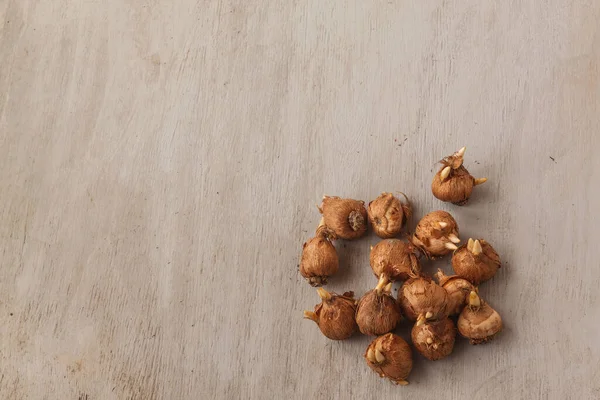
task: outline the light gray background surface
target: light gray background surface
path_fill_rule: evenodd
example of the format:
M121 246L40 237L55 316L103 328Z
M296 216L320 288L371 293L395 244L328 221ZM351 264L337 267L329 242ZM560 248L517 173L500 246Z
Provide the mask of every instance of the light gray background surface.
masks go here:
M449 0L346 2L304 1L134 1L0 0L0 397L4 399L348 399L353 398L600 399L600 272L598 260L600 141L600 2L580 0L516 1ZM474 347L461 340L450 358L432 363L417 356L409 387L396 387L372 374L361 357L370 339L361 336L345 342L326 341L312 322L302 320L302 309L311 309L319 298L297 273L300 249L320 219L315 206L325 194L371 200L383 191L404 191L414 200L416 218L436 209L451 210L460 225L462 238L484 236L496 247L504 263L496 278L480 287L481 294L502 314L507 329L492 344ZM474 175L489 177L465 208L446 205L432 197L429 187L436 160L466 144L466 165ZM368 265L368 247L377 241L372 235L358 242L338 242L342 269L328 288L362 293L376 284Z

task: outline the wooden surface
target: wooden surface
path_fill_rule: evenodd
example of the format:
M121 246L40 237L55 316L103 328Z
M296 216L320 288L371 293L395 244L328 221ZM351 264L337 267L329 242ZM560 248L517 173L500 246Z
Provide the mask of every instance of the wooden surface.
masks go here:
M348 399L353 398L600 399L600 313L598 245L600 156L600 2L579 0L519 1L447 0L351 2L297 1L77 1L0 0L0 399ZM358 336L344 343L325 340L312 322L302 319L302 310L311 309L319 297L296 272L302 243L312 235L319 218L316 206L323 193L371 200L383 191L404 191L415 201L415 219L434 209L451 210L460 225L462 238L485 237L498 249L504 268L479 291L501 313L507 329L490 345L473 347L461 339L450 358L434 363L417 356L409 387L396 387L372 374L361 357L370 339ZM437 159L467 145L466 164L473 174L490 180L476 191L469 206L460 208L436 201L429 188ZM368 247L378 240L371 234L360 242L337 242L342 268L327 288L362 293L376 285L368 264ZM429 273L440 265L450 272L448 261L424 266ZM407 338L409 326L397 331Z

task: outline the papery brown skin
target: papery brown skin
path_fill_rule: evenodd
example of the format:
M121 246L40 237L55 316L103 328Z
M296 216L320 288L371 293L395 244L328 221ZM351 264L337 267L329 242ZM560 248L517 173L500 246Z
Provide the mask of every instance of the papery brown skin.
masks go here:
M370 264L374 274L379 278L383 273L392 281L405 280L419 276L421 272L421 268L418 260L419 254L418 249L410 243L397 239L385 239L376 244L371 250L370 257Z
M499 314L490 306L482 300L480 300L481 305L478 307L473 307L469 305L465 306L459 317L457 324L458 330L462 336L470 339L470 343L474 345L486 343L490 341L502 330L503 326L502 320Z
M436 278L438 279L439 285L445 289L448 295L447 311L448 310L450 316L460 314L465 305L465 302L471 291L475 290L475 287L467 280L458 276L458 275L447 276L439 269Z
M416 321L420 314L426 315L429 311L433 316L426 318L433 320L444 318L448 316L447 306L448 298L447 292L428 277L410 278L403 284L398 293L398 301L403 315L410 321Z
M323 215L325 226L338 238L350 240L359 238L364 235L367 229L367 222L368 216L363 201L325 196L319 209Z
M407 220L412 214L412 208L407 198L407 203L403 204L397 197L390 193L383 193L378 197L369 203L368 208L368 216L374 231L376 235L382 238L391 238L397 236L405 225Z
M452 320L447 318L436 321L426 322L420 325L415 324L411 333L412 342L416 349L425 357L430 360L439 360L451 354L455 343L456 333L456 329Z
M492 246L483 239L478 239L481 245L482 253L475 255L468 249L466 244L462 246L454 252L452 259L452 266L456 274L477 286L479 284L492 278L501 266L500 257Z
M339 268L339 259L334 245L327 239L325 235L317 234L317 236L311 239L304 244L300 264L300 274L314 287L321 286L326 284L329 277L335 274Z
M451 234L459 235L458 225L452 215L444 211L438 210L425 215L418 223L413 236L412 241L416 246L424 251L428 256L433 258L443 256L452 252L452 250L445 247L445 243L449 242L447 236ZM444 228L440 227L439 222L443 222L448 225Z
M468 170L465 167L461 166L456 169L452 169L448 178L442 182L441 177L441 171L448 165L444 164L442 167L434 177L431 186L433 195L440 200L446 202L450 202L456 205L465 205L472 194L475 178L469 174Z
M317 317L316 322L324 336L333 340L342 340L347 339L355 333L358 327L355 320L356 306L356 301L353 297L353 292L347 292L342 295L331 293L331 299L323 301L319 304L315 306L314 311Z
M412 369L413 363L412 353L410 347L406 341L400 337L392 333L388 333L373 340L367 349L364 356L369 367L381 377L389 378L394 383L402 385L408 385L407 379ZM384 356L385 360L381 362L374 362L370 360L368 356L370 349L373 353L377 349Z
M366 335L378 336L389 332L393 330L401 320L400 308L395 299L388 293L382 290L376 290L375 289L367 292L358 302L356 314L356 321L359 328L360 332Z

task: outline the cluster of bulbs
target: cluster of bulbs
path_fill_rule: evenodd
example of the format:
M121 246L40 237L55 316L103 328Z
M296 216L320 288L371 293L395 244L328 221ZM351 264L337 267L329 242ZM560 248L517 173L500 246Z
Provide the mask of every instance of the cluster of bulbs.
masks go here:
M321 302L314 307L314 311L304 311L304 317L315 322L325 337L334 340L345 340L357 332L377 337L369 344L364 355L367 365L381 376L401 385L406 385L413 363L411 348L405 340L392 332L403 319L414 323L411 334L412 343L416 350L429 360L439 360L449 355L453 349L457 331L474 345L491 341L502 329L501 316L478 295L478 285L492 278L500 267L500 258L492 246L483 239L471 239L460 247L458 224L450 213L436 210L424 216L417 225L414 233L405 240L396 239L412 214L412 208L406 195L404 203L390 193L383 193L365 208L364 201L325 196L319 209L322 215L315 237L304 243L300 265L300 273L318 292ZM368 220L373 230L383 240L371 247L370 264L374 274L378 279L377 286L356 300L352 291L338 295L321 288L340 267L337 251L332 242L337 239L352 240L363 236L367 230ZM458 205L466 204L475 186L485 182L487 178L475 179L463 165L464 148L440 161L442 166L433 178L432 192L438 199ZM440 270L435 274L437 284L421 270L420 260L441 258L452 253L451 263L456 275L447 276ZM396 300L391 293L392 283L403 281Z

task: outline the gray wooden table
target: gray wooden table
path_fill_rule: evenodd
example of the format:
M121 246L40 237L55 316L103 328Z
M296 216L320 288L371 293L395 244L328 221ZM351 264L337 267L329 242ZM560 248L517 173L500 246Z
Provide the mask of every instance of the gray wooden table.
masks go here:
M0 12L0 399L348 399L353 398L600 399L600 271L598 257L600 136L600 2L582 0L306 2L280 1L73 1L2 0ZM462 238L485 237L498 249L504 268L479 291L503 316L506 328L494 343L473 347L461 339L450 358L432 363L417 356L409 387L397 387L375 376L361 358L370 339L358 336L346 342L327 341L312 322L302 319L302 310L312 308L319 298L297 273L300 250L319 220L316 205L324 194L371 200L383 191L405 191L414 201L416 219L433 209L451 210L460 225ZM434 199L429 188L436 161L466 144L466 164L474 175L489 177L465 208L451 206ZM368 264L368 248L378 240L371 234L360 242L338 242L342 269L327 288L361 294L376 285ZM448 261L424 265L430 274L439 266L450 272ZM407 338L409 326L397 331Z

